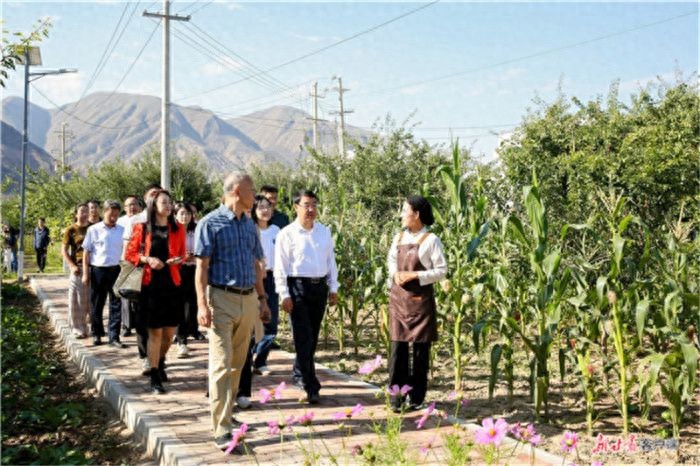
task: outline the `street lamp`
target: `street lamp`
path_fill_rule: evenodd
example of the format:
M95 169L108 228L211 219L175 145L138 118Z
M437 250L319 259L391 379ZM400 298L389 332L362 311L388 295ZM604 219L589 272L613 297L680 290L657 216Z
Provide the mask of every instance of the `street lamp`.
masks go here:
M24 105L23 128L22 149L21 162L22 166L21 185L21 202L18 265L18 283L22 283L24 276L24 244L25 222L25 198L26 176L26 156L28 144L28 119L29 83L48 75L53 75L77 72L77 69L62 68L57 70L47 70L32 72L28 71L30 66L41 66L42 64L40 49L36 47L24 46L24 55L19 62L25 64L24 91Z

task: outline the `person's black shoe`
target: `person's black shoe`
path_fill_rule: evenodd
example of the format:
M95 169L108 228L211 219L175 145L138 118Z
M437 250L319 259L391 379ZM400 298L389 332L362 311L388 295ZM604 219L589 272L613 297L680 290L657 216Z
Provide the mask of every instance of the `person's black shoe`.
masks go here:
M277 342L278 341L274 340L273 341L270 345L270 349L278 350L282 348L281 347Z
M228 446L231 441L232 437L230 433L226 433L226 434L219 436L218 436L214 438L214 442L217 448L221 450L225 450Z
M202 341L206 339L206 337L201 332L197 332L197 333L193 335L193 339L198 341Z
M133 335L131 329L127 328L124 328L121 335L124 337L129 337Z
M294 379L293 381L293 385L300 390L306 392L303 382L301 379Z
M168 381L168 377L165 371L165 362L164 358L160 358L159 363L158 370L160 378L163 382L167 382Z
M93 338L93 345L96 346L102 345L102 340L100 336L97 336Z
M412 401L407 404L407 406L406 410L410 412L417 411L425 407L426 406L422 403L417 403Z
M155 394L163 394L166 392L164 388L159 374L159 370L156 368L151 368L150 375L150 385L151 391Z
M307 399L309 404L314 405L318 404L320 401L320 396L318 392L313 392L315 393L310 393L307 395Z
M108 344L113 347L116 348L121 349L126 348L126 345L121 342L121 341L117 339L112 339L114 340L110 340Z

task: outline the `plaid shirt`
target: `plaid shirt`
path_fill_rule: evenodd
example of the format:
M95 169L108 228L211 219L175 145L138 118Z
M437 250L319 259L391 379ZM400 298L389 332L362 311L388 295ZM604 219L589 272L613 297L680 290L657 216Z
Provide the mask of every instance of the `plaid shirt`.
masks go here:
M244 214L238 220L232 211L223 204L217 209L211 212L198 222L195 232L195 256L210 258L208 273L209 284L248 288L254 286L256 278L255 260L263 260L264 256L259 236L254 222Z

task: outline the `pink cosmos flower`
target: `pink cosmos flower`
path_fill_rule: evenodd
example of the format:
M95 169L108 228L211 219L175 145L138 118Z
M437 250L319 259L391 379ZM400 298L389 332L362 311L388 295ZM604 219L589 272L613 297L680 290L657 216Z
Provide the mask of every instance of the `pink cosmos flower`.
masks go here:
M236 447L244 441L244 437L248 430L248 425L245 423L243 423L240 428L235 430L231 441L225 451L226 454L230 454Z
M381 355L377 355L374 360L367 361L359 368L358 373L362 375L368 375L372 373L376 370L382 365L383 359Z
M478 429L475 435L475 441L479 444L485 445L488 444L492 444L498 447L508 432L508 423L503 419L499 419L494 423L493 418L487 418L482 421L482 427Z
M430 416L435 410L435 402L432 402L426 409L422 417L416 421L415 421L417 428L417 429L421 429Z
M511 426L511 432L516 439L524 443L529 443L534 446L538 445L541 441L541 435L536 432L533 424L528 424L526 427L522 427L520 423Z
M297 418L297 421L300 425L307 426L311 425L312 421L314 417L314 412L312 411L302 415Z
M272 399L272 393L268 390L263 388L259 390L259 396L260 400L258 401L262 404L266 403Z
M564 435L560 442L561 447L564 452L569 453L575 450L577 446L577 433L569 431L565 431Z
M386 392L391 396L397 396L399 395L404 396L413 389L412 388L412 387L408 385L404 385L400 387L396 384L386 388Z
M351 454L354 457L363 453L363 450L361 445L355 445L352 447Z
M286 384L283 380L274 390L274 398L277 400L281 399L282 397L283 392L286 388Z
M338 412L332 415L332 419L337 421L345 419L349 419L360 413L364 409L363 405L358 403L355 407L351 408L345 408L345 411Z
M593 461L591 464L591 466L603 466L603 463L600 461Z
M287 426L291 426L299 422L298 421L292 414L285 419L285 423Z
M427 455L432 448L434 443L436 439L436 436L433 436L425 445L420 448L420 452L425 455Z
M268 433L271 435L279 435L281 432L280 424L276 421L268 421Z

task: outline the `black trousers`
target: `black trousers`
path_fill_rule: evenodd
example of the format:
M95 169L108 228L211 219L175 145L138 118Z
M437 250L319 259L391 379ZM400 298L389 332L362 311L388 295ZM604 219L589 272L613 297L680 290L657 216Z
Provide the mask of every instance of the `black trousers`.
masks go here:
M328 295L328 287L324 279L320 280L303 278L288 278L287 282L293 304L293 309L291 315L291 322L296 356L293 368L293 375L295 382L302 382L304 388L308 394L319 393L321 386L316 376L314 359L322 320L325 312Z
M252 385L253 374L252 369L252 352L255 345L255 341L253 336L250 342L246 359L241 373L238 390L237 397L243 396L247 397L251 397Z
M35 249L38 268L40 272L43 272L46 264L47 250L47 248L38 248L40 249Z
M136 339L139 358L143 359L147 357L148 334L147 317L145 314L146 311L142 309L139 303L139 300L129 300L129 304L131 313L131 321L136 334Z
M408 385L412 387L409 396L412 404L420 404L424 401L427 390L427 385L429 366L430 349L431 343L412 343L412 358L409 358L409 342L405 342L391 341L391 351L389 363L389 385L391 386L395 384L399 386Z
M194 280L195 266L183 266L180 268L181 276L181 291L184 304L184 310L183 319L177 327L177 331L176 335L178 343L186 344L188 336L195 336L198 332L197 312L198 312L196 293Z
M116 296L112 289L120 271L120 266L102 267L90 266L90 290L91 312L91 330L93 336L105 336L105 332L103 322L103 310L108 296L109 298L109 320L108 328L110 341L119 340L119 335L121 324L121 299Z

